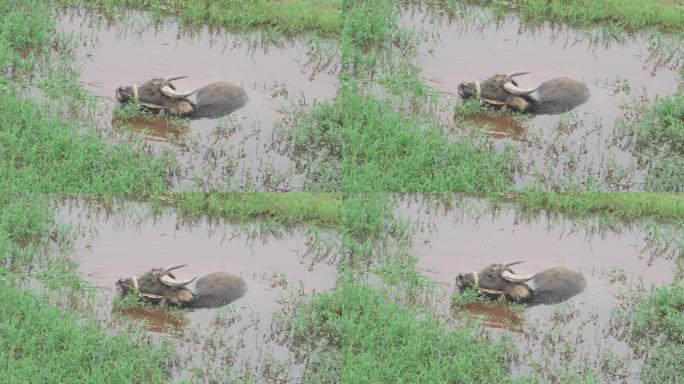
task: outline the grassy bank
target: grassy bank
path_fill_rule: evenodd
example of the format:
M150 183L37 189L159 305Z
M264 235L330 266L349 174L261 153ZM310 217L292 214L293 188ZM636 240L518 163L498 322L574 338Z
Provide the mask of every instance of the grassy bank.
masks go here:
M0 382L7 383L33 382L88 383L102 382L121 383L167 383L167 374L164 368L170 357L170 350L159 346L136 344L125 335L113 336L86 317L80 317L62 310L48 303L41 297L16 289L5 271L0 269L0 316L3 320L0 329Z
M156 16L167 15L176 16L182 24L197 26L207 25L218 26L237 31L247 31L251 29L262 29L290 35L312 32L327 36L339 34L342 21L342 0L290 0L286 1L270 0L235 1L231 0L207 1L167 0L146 0L142 1L124 0L98 0L94 1L74 0L56 0L59 5L73 7L83 7L111 14L120 11L122 7L149 11Z
M309 223L327 227L336 226L340 221L340 209L343 201L340 194L305 193L293 192L291 193L181 193L165 195L162 200L173 205L180 216L191 217L209 216L238 222L260 220L270 221L285 225L293 225Z
M535 22L546 21L562 22L577 26L589 26L600 24L631 31L654 28L664 32L672 32L679 33L684 32L684 6L680 1L664 0L604 0L600 1L590 0L560 1L536 0L474 0L467 2L475 4L487 6L499 11L514 11L520 14L524 19ZM455 4L455 2L447 0L438 2Z
M583 217L595 215L607 217L627 222L635 220L647 218L666 223L684 223L684 194L648 193L560 193L533 191L526 191L521 193L509 195L505 200L512 200L517 208L524 211L538 211L545 210L562 213L570 217Z

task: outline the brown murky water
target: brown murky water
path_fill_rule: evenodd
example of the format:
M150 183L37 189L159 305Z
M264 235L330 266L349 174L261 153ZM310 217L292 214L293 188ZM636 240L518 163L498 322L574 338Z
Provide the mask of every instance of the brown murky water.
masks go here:
M77 53L77 64L81 70L80 78L89 90L102 99L99 108L102 130L111 132L112 110L117 105L114 95L117 86L143 82L153 77L184 75L189 78L175 82L179 89L200 87L215 81L228 81L244 86L249 96L249 104L227 117L187 121L188 129L181 132L157 117L148 121L137 119L128 122L136 131L147 131L147 139L154 143L155 148L178 148L176 155L184 169L175 185L179 189L195 186L205 190L223 190L248 187L265 190L291 190L300 187L303 179L295 173L293 163L271 147L274 126L281 120L281 110L287 110L293 103L310 102L335 96L338 76L332 71L327 72L311 62L310 52L304 39L273 42L260 41L257 36L239 36L218 30L186 30L168 19L157 26L142 13L130 12L125 21L117 22L77 14L64 15L60 21L60 30L78 34L88 41Z
M520 274L530 274L556 266L564 266L581 272L587 280L587 287L583 292L560 305L540 305L528 307L520 314L499 304L476 304L465 307L470 313L483 316L483 324L490 327L507 329L523 351L530 351L532 362L543 353L548 353L548 344L536 344L543 335L563 331L582 340L575 347L577 360L586 359L582 364L593 364L600 371L600 354L609 349L628 359L631 353L625 344L607 336L612 310L620 304L619 294L629 287L659 285L672 281L676 272L676 264L667 258L658 258L649 253L643 230L639 228L626 228L617 232L605 229L585 227L576 223L559 219L539 218L527 219L508 209L496 214L476 209L433 210L429 215L422 204L404 202L399 211L401 215L419 219L421 229L414 241L419 257L417 267L427 276L440 283L446 296L453 292L457 274L479 270L494 262L525 261L513 269ZM631 375L614 382L637 382L639 361L630 361L626 366ZM562 307L572 313L572 319L561 329L554 321ZM529 361L524 360L517 370L525 372L530 370ZM475 206L481 205L476 201L472 201Z
M426 32L426 38L421 46L418 60L423 68L422 75L429 85L445 94L449 106L461 102L456 90L459 83L485 79L495 73L506 73L529 70L530 74L516 78L522 88L533 87L553 77L568 76L585 82L590 87L591 99L567 115L532 117L523 133L520 125L477 115L473 122L479 127L492 126L491 137L498 138L524 139L523 148L530 165L518 180L518 184L527 185L533 182L533 174L544 174L543 186L552 190L563 184L559 180L574 177L583 182L592 177L599 181L606 190L642 190L643 171L636 169L633 157L616 146L613 129L615 120L623 114L623 105L629 106L637 98L645 96L649 99L676 91L682 58L667 37L658 38L644 35L615 38L607 37L598 30L586 32L545 24L536 27L522 26L517 18L509 17L502 21L495 21L487 11L469 7L468 15L451 21L439 20L418 10L407 12L405 22ZM628 170L629 176L618 176L617 168Z
M77 207L62 209L61 216L64 222L73 224L81 235L75 246L74 258L80 262L79 271L85 279L99 288L96 309L104 319L112 316L112 301L117 294L115 284L118 278L139 275L152 267L176 264L189 264L176 272L178 277L189 277L219 271L227 271L242 276L248 284L248 290L243 297L223 308L186 311L169 311L146 307L134 307L123 312L127 318L142 321L149 331L166 333L165 338L171 340L180 355L180 362L175 368L174 378L179 379L197 375L196 368L200 369L203 382L217 374L219 382L227 367L239 373L244 369L258 371L274 359L283 362L285 369L283 375L296 374L297 366L291 359L288 349L279 345L271 339L271 322L274 314L282 308L280 301L294 294L306 294L331 288L335 285L337 270L328 264L315 264L310 257L312 249L306 230L268 230L255 225L242 227L204 222L189 224L180 222L174 214L167 213L158 218L139 213L145 210L139 206L127 215L103 216L84 211Z

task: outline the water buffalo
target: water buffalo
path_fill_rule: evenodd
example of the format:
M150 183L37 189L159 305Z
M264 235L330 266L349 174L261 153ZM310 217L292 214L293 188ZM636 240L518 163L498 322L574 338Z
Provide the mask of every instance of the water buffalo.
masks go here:
M215 118L227 115L245 105L248 100L248 96L242 87L225 81L215 82L198 89L186 91L180 91L170 82L185 78L185 75L166 78L154 78L142 84L134 84L130 86L119 86L116 91L116 98L121 104L136 100L141 108L155 112L161 112L171 115L198 118Z
M568 77L560 77L546 81L537 87L526 89L520 88L514 78L529 72L517 72L509 74L496 74L485 80L471 83L461 83L458 87L458 93L464 99L475 97L485 104L497 108L509 108L516 111L537 114L555 114L567 112L586 102L590 96L590 91L584 83Z
M562 302L582 292L586 286L586 282L582 274L564 267L556 267L544 270L533 275L523 276L515 274L510 267L522 262L515 262L504 264L492 264L481 271L458 275L456 284L462 289L472 286L482 295L492 298L505 298L509 300L533 304L546 304Z
M218 307L229 304L242 296L247 290L246 284L241 277L225 272L216 272L199 278L195 277L190 279L179 280L170 272L186 265L173 265L165 268L154 268L141 276L119 279L116 284L121 290L123 294L136 291L140 298L146 301L158 304L165 303L170 305L194 308Z

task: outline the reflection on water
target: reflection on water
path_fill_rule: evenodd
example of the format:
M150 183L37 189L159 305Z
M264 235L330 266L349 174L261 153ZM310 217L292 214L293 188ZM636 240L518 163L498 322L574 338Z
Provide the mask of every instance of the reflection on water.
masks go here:
M503 329L514 332L523 332L524 320L519 313L509 307L506 303L500 302L475 302L453 308L455 312L466 310L470 315L481 316L483 319L482 324L488 327Z
M115 310L115 313L122 315L134 320L141 321L145 329L152 332L165 333L176 335L182 334L183 327L191 323L186 317L179 313L172 312L168 309L164 308L160 308L144 305L137 305L129 308Z
M137 132L143 133L146 140L158 142L167 142L187 150L188 146L183 141L183 136L188 133L189 129L188 125L183 125L176 119L169 119L168 117L160 116L144 115L142 116L134 116L123 118L118 118L114 117L112 120L112 126L120 129L125 127L129 127Z
M470 114L464 117L464 120L468 123L474 126L485 130L488 136L498 139L511 139L519 141L525 141L525 127L513 117L508 114L500 112L485 112L483 113L478 113Z

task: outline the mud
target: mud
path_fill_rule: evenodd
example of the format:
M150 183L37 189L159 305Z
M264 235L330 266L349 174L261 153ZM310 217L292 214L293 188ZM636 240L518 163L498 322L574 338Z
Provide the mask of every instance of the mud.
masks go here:
M554 348L566 341L577 352L569 359L577 366L591 366L601 373L604 352L609 351L623 358L620 368L630 372L614 382L638 382L639 361L631 361L631 352L625 344L607 336L611 326L611 311L619 305L622 295L629 288L647 287L672 281L677 271L676 264L671 258L650 254L649 236L639 227L612 229L601 226L586 226L560 218L542 217L530 218L517 214L511 209L494 212L484 208L483 204L474 200L464 204L468 208L427 209L422 198L412 202L403 201L397 213L418 220L420 229L413 241L419 257L417 268L426 276L441 284L446 303L454 292L457 274L479 270L494 262L525 261L513 268L518 274L530 274L556 266L563 266L581 272L587 280L587 287L582 293L559 305L540 305L523 308L522 312L508 308L500 303L478 303L454 307L455 312L465 311L482 317L482 323L489 327L506 330L512 335L519 350L528 353L516 369L519 374L541 367L533 363L550 352L549 340L556 340ZM563 358L543 360L549 364L561 364ZM545 367L547 376L554 367Z
M312 56L312 51L304 39L270 41L261 40L257 35L235 35L220 30L205 28L197 30L186 29L167 19L155 23L145 14L132 11L118 22L76 12L62 15L59 24L60 31L73 32L85 42L77 53L77 66L81 69L80 78L86 88L99 98L97 117L101 130L114 136L112 125L121 129L121 121L112 122L113 110L118 106L114 96L117 86L143 82L153 77L184 75L189 78L173 83L180 89L200 87L215 81L225 80L243 86L250 97L247 105L227 117L219 119L185 120L188 129L181 131L157 117L128 119L127 123L136 131L142 132L157 150L173 148L181 166L175 188L182 189L195 186L205 190L223 190L249 187L260 190L292 190L301 186L302 177L296 174L292 161L278 153L271 145L274 126L281 121L281 112L295 103L310 102L334 96L337 86L337 77L334 69L326 72Z
M94 309L105 324L117 324L117 320L134 320L152 332L164 332L157 337L171 341L180 357L174 368L174 381L194 377L206 381L226 381L226 368L236 374L261 372L276 361L282 362L280 377L287 377L297 373L297 365L291 361L289 350L273 341L270 324L274 315L281 310L281 301L293 294L306 294L332 288L335 284L337 272L332 265L313 263L311 256L317 252L305 229L277 230L264 229L257 226L234 226L203 221L191 224L179 219L171 212L150 216L139 206L129 213L109 216L84 210L78 204L63 207L60 218L74 227L79 235L72 258L80 263L78 270L86 280L96 286L98 293ZM214 309L184 310L142 306L121 309L111 305L118 294L115 285L116 279L142 273L155 266L164 266L173 264L189 264L176 272L179 279L223 270L242 276L249 288L244 296L225 307Z
M675 47L680 43L667 37L643 35L614 37L603 33L601 29L582 31L550 24L524 25L514 16L496 19L485 10L469 7L463 16L449 20L413 8L404 14L404 23L423 31L424 40L420 47L418 61L422 68L422 76L429 85L446 96L446 105L443 112L447 125L451 125L452 107L462 102L457 93L458 84L487 78L493 74L528 70L530 74L516 78L521 88L533 87L551 78L567 76L586 82L591 92L590 100L568 114L553 116L532 116L523 133L518 123L513 124L482 114L475 115L471 121L473 125L489 130L491 138L522 140L521 152L529 165L517 181L519 185L528 185L540 180L534 174L545 175L542 184L546 189L560 189L564 180L574 178L583 183L595 178L606 190L641 190L644 173L636 167L634 157L616 146L615 120L623 115L624 110L644 96L650 101L657 95L665 95L676 91L683 54ZM629 175L615 181L615 168L625 169ZM463 125L457 124L451 131L463 131Z

